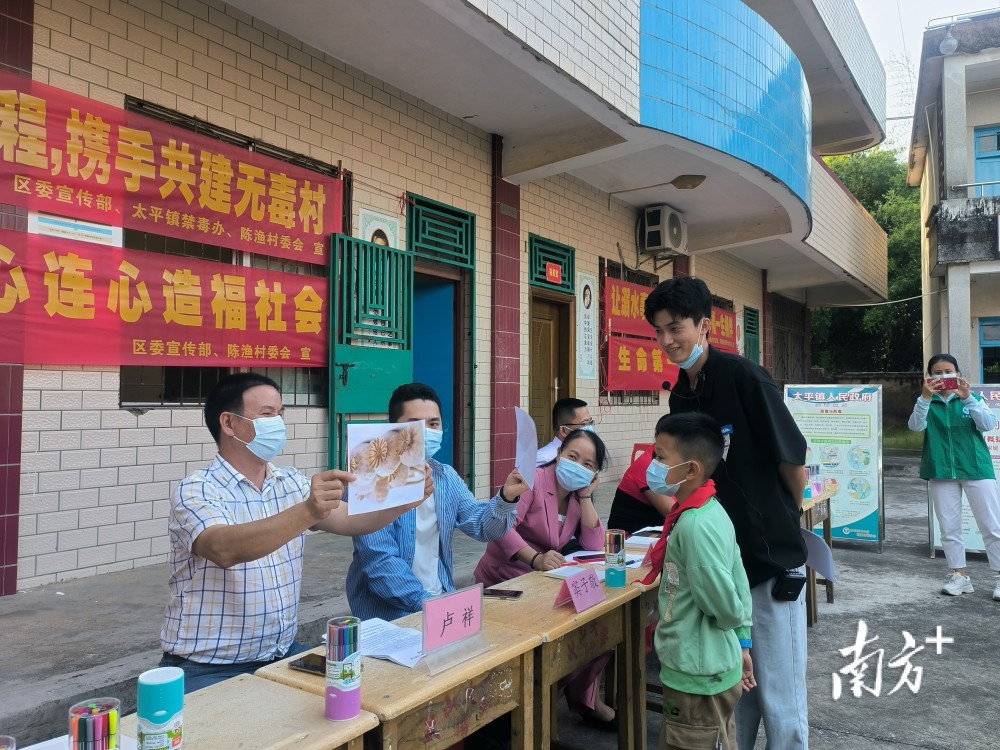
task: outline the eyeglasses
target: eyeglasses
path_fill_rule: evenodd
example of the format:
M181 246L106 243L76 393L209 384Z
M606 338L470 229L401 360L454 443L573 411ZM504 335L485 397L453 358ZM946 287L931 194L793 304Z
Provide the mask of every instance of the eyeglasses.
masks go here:
M594 419L590 419L579 423L565 423L561 426L570 427L576 429L580 429L596 425Z

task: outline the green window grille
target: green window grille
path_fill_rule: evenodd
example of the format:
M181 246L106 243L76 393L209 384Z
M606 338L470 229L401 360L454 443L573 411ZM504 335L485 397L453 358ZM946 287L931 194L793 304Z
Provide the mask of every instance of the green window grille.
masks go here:
M337 298L338 343L383 348L410 349L412 333L412 292L413 258L409 253L342 235L334 235Z
M744 356L749 359L755 362L760 362L760 333L759 310L744 306Z
M475 264L475 215L413 194L408 194L407 247L416 256L464 268L473 268Z
M529 238L529 283L533 286L571 294L575 294L575 251L572 247L531 234ZM557 281L552 278L550 271L554 266L559 268L559 277Z

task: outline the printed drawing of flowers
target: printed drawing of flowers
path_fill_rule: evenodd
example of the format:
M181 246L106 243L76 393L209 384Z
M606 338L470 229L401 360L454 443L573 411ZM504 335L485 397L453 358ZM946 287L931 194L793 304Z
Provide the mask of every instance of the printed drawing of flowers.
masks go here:
M358 477L351 487L351 496L363 502L372 501L381 504L386 502L392 490L423 481L424 445L422 432L418 426L398 425L379 436L358 444L349 452L348 469Z

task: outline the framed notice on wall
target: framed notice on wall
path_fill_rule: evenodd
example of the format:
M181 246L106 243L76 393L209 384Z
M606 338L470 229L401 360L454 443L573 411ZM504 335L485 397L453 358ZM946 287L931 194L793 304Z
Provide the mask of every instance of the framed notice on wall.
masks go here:
M359 212L358 228L356 234L359 239L369 242L393 248L400 248L400 222L398 218L362 208Z
M830 504L833 538L852 541L878 543L880 552L884 534L883 488L882 483L882 386L818 385L787 385L784 391L786 405L807 442L807 466L812 466L811 479L820 481L825 492L833 492Z
M576 377L581 380L596 380L598 376L598 290L596 278L587 274L577 273L577 296L577 356Z

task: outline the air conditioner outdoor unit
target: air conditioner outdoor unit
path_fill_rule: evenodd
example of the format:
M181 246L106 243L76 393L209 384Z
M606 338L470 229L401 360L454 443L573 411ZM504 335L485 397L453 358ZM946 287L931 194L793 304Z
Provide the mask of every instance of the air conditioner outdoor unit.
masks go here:
M688 235L687 224L683 214L666 204L645 207L644 214L642 241L643 239L642 252L659 255L688 255Z

